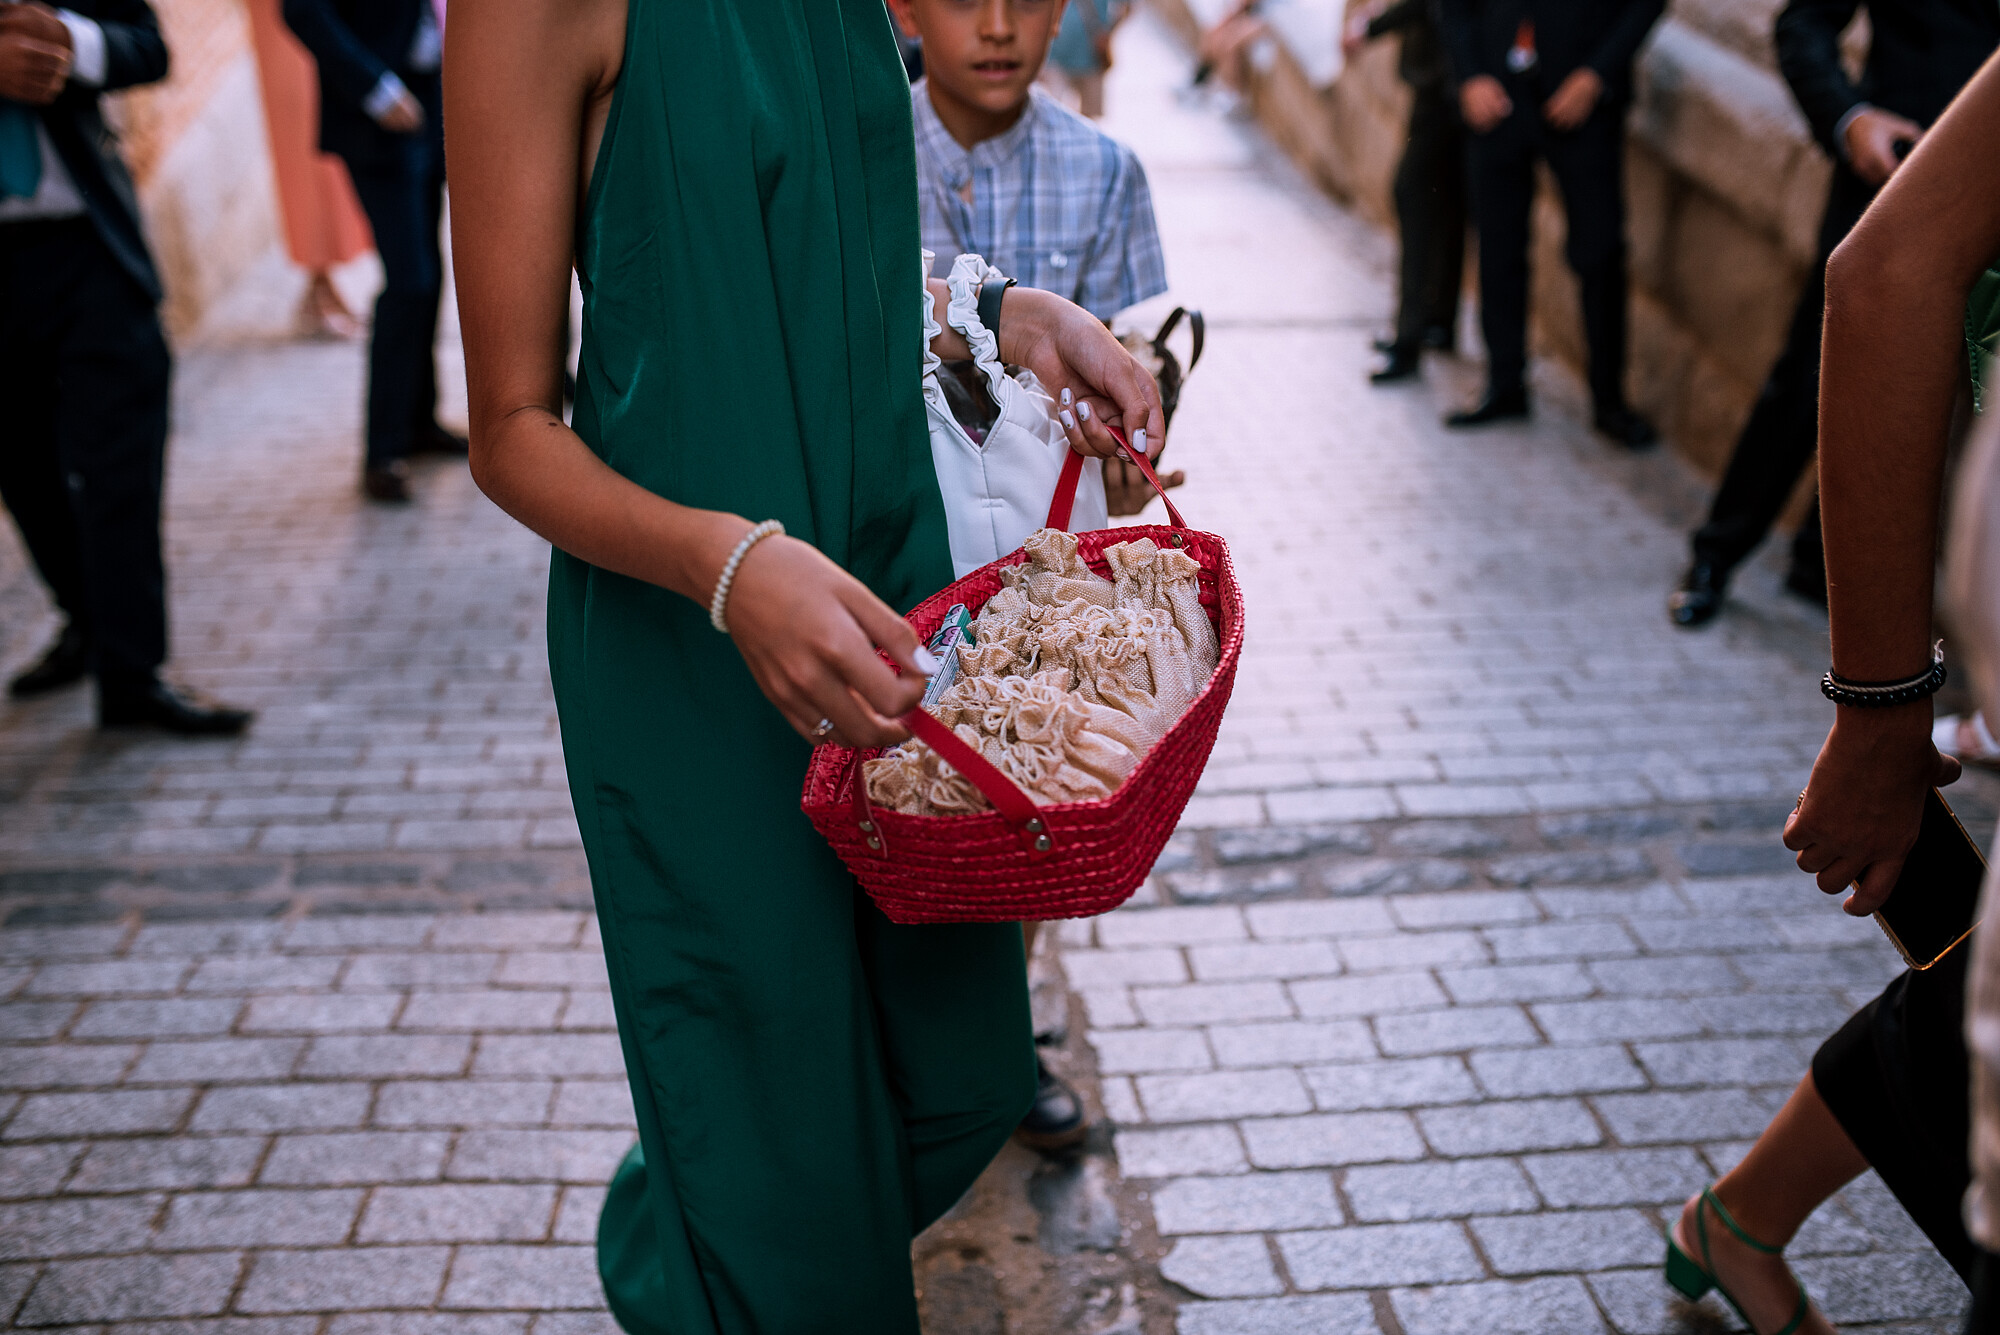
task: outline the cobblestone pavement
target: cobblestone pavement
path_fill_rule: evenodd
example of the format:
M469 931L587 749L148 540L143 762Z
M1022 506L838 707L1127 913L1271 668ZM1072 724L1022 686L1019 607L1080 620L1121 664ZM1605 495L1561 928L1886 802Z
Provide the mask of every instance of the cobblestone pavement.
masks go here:
M1424 386L1369 390L1367 340L1389 306L1385 239L1321 199L1235 119L1171 97L1186 61L1143 17L1122 35L1112 122L1148 162L1177 296L1206 308L1211 339L1173 435L1191 519L1232 539L1252 627L1236 699L1200 794L1153 880L1130 908L1056 933L1071 995L1046 971L1037 1001L1052 1055L1109 1118L1085 1156L1047 1167L1015 1149L917 1250L931 1335L1212 1335L1697 1332L1729 1325L1720 1310L1670 1304L1653 1268L1674 1204L1741 1153L1826 1034L1893 971L1887 946L1791 872L1774 836L1828 720L1811 684L1824 656L1824 621L1786 602L1760 566L1714 631L1675 634L1659 609L1699 489L1671 459L1617 457L1579 428L1574 384L1543 369L1537 423L1465 438L1438 429L1438 412L1476 389L1477 367L1437 358ZM545 1335L608 1331L588 1252L596 1195L632 1133L548 691L540 628L545 549L480 499L461 466L427 468L410 512L371 510L353 497L360 354L347 344L204 352L181 366L171 486L176 669L186 680L265 711L248 739L210 744L96 738L82 694L0 710L0 1321L126 1335ZM1817 1216L1795 1246L1806 1279L1844 1329L1945 1335L1964 1293L1871 1178ZM0 666L33 654L53 623L10 538L0 539ZM1996 789L1973 780L1955 801L1990 827Z

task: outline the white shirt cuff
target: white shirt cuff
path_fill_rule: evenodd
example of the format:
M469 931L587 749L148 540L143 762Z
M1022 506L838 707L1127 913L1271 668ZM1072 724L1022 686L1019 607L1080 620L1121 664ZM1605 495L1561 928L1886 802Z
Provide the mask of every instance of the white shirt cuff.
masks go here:
M372 118L379 121L407 92L405 85L393 71L386 70L362 102L363 111Z
M78 83L92 87L102 86L106 75L107 63L106 45L103 30L97 22L66 9L57 9L57 16L69 31L72 44L72 65L69 78Z
M1859 115L1876 109L1872 104L1860 102L1846 112L1836 123L1834 130L1834 140L1841 161L1850 161L1847 144L1847 129Z

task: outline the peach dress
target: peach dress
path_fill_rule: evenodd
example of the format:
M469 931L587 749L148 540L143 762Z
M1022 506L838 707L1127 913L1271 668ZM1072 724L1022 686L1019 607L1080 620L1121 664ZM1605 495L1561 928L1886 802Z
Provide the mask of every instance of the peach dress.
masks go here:
M343 162L318 148L318 87L315 61L282 20L279 0L249 0L248 8L259 71L269 141L288 248L295 263L315 274L352 259L372 247L372 235Z

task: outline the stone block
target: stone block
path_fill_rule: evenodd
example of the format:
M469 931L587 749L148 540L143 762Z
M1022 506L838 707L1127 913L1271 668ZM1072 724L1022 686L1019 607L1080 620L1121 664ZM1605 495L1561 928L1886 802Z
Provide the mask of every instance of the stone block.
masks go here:
M1296 1285L1304 1289L1379 1288L1397 1284L1444 1283L1482 1278L1485 1272L1459 1224L1443 1222L1365 1225L1336 1230L1286 1233L1275 1239Z
M1247 936L1242 909L1234 907L1203 906L1120 910L1099 919L1097 926L1100 944L1109 948L1137 946L1177 946L1241 940Z
M130 1044L0 1045L0 1089L27 1090L72 1088L115 1084L141 1049Z
M468 1032L522 1030L545 1030L553 1028L566 997L564 992L492 989L412 993L397 1022L397 1029Z
M1192 947L1188 953L1195 978L1204 982L1252 979L1287 979L1315 977L1340 973L1343 967L1338 954L1329 941L1298 941L1294 942L1262 942Z
M357 1128L364 1124L369 1100L369 1086L358 1082L326 1083L295 1083L218 1087L207 1091L189 1126L197 1132L257 1132Z
M1298 892L1303 883L1299 868L1284 865L1268 866L1249 865L1185 870L1161 875L1158 879L1166 885L1176 900L1185 903L1208 903L1227 899L1290 895Z
M1401 895L1390 902L1391 914L1405 927L1415 929L1501 925L1535 921L1541 917L1541 911L1532 898L1525 893L1501 891L1464 891L1451 893Z
M204 1082L283 1079L294 1069L305 1042L297 1038L228 1038L178 1041L153 1041L126 1079L128 1083Z
M1150 1075L1138 1077L1136 1087L1149 1120L1157 1122L1198 1121L1235 1117L1309 1112L1313 1104L1297 1071L1281 1068L1174 1075Z
M1414 1059L1331 1065L1307 1069L1302 1073L1319 1109L1331 1111L1405 1107L1462 1102L1477 1097L1477 1089L1461 1057L1429 1057Z
M1427 1140L1441 1154L1451 1157L1475 1156L1596 1145L1603 1136L1583 1104L1573 1099L1541 1099L1420 1110L1416 1115Z
M1246 1119L1238 1124L1252 1165L1264 1169L1329 1167L1424 1158L1426 1149L1408 1113L1400 1111L1380 1111Z
M1317 1019L1379 1015L1448 1005L1449 1000L1430 972L1413 970L1394 973L1299 981L1288 986L1301 1016Z
M116 960L85 962L59 962L42 965L25 990L25 995L42 998L94 998L173 993L192 967L193 961L176 958L129 958Z
M1635 1044L1634 1052L1655 1084L1671 1087L1788 1084L1801 1078L1809 1060L1797 1040L1781 1038L1735 1038Z
M1390 1304L1406 1335L1602 1335L1604 1324L1581 1279L1569 1276L1520 1281L1501 1281L1392 1291Z
M608 989L608 978L601 949L585 949L554 951L514 951L509 953L500 965L495 981L503 985L533 987L566 986L602 991Z
M585 915L579 912L490 912L440 919L429 943L438 949L476 949L548 947L567 948L577 944Z
M1383 902L1372 900L1308 901L1249 905L1242 911L1252 934L1260 940L1277 940L1344 936L1352 934L1381 934L1395 931L1396 925Z
M260 955L214 956L201 960L185 989L192 993L242 993L332 988L342 962L336 956Z
M1317 1064L1327 1062L1364 1060L1376 1055L1376 1047L1365 1024L1357 1020L1287 1021L1217 1025L1208 1028L1209 1044L1221 1065L1228 1067Z
M1587 966L1590 974L1609 996L1682 997L1705 993L1736 993L1744 989L1744 979L1725 956L1712 955L1674 955L1627 959L1593 961Z
M365 989L423 987L466 987L486 985L493 980L500 963L500 956L489 951L456 953L359 953L350 959L342 983L344 989Z
M292 925L285 939L286 949L293 951L346 951L370 948L417 948L424 943L438 919L428 914L354 914L305 918ZM382 883L383 877L393 875L395 881L420 879L422 868L393 864L374 864L368 883Z
M157 1197L129 1197L96 1200L69 1198L21 1201L0 1206L0 1260L9 1261L132 1251L143 1246L162 1201Z
M553 1240L560 1243L595 1243L599 1220L607 1192L604 1188L571 1186L563 1189L553 1233Z
M1659 999L1597 999L1533 1004L1529 1008L1537 1023L1553 1042L1569 1044L1684 1037L1701 1033L1705 1024L1693 1005L1679 999L1663 998Z
M1379 1335L1380 1329L1367 1296L1356 1294L1327 1294L1232 1301L1198 1302L1182 1306L1177 1316L1176 1335Z
M1622 1144L1637 1145L1670 1142L1691 1142L1760 1134L1770 1119L1771 1110L1739 1088L1680 1092L1667 1091L1603 1096L1594 1101L1612 1132Z
M637 1128L630 1088L625 1080L570 1080L563 1081L550 1120L552 1125L560 1127L586 1127Z
M1390 1056L1415 1056L1467 1051L1477 1048L1530 1045L1542 1041L1518 1006L1461 1006L1445 1009L1379 1016L1375 1021L1376 1034L1383 1051Z
M0 1158L0 1200L6 1200L54 1195L68 1176L85 1148L78 1144L46 1142L11 1146Z
M472 1050L472 1038L461 1035L436 1034L396 1035L334 1035L314 1038L299 1070L304 1077L385 1079L463 1074Z
M428 1308L437 1301L452 1250L442 1247L367 1247L358 1248L263 1252L256 1257L237 1303L238 1310L254 1313L394 1308Z
M1555 853L1518 855L1494 859L1488 865L1488 877L1498 884L1537 889L1550 886L1602 885L1652 875L1654 869L1643 851L1627 848L1577 850Z
M509 1081L461 1080L428 1080L400 1081L382 1084L377 1095L372 1120L377 1127L459 1127L538 1126L547 1121L555 1092L555 1082L545 1079Z
M71 1028L72 1036L80 1038L144 1038L224 1035L230 1030L244 1002L233 998L176 998L93 1001Z
M1485 964L1490 958L1486 946L1475 933L1467 931L1435 931L1376 937L1345 937L1340 940L1341 953L1350 971L1364 973L1445 965Z
M1168 947L1120 950L1065 949L1061 956L1062 970L1071 987L1081 991L1120 987L1136 984L1168 984L1188 981L1189 974L1179 949Z
M301 1190L211 1191L180 1195L173 1200L155 1246L158 1250L185 1251L230 1247L248 1248L330 1246L344 1243L362 1204L363 1192L358 1189Z
M1646 1088L1647 1079L1621 1045L1598 1045L1472 1052L1469 1059L1474 1074L1489 1093L1500 1098L1577 1094Z
M79 1010L79 1003L71 1001L45 1002L12 1001L0 1009L0 1039L32 1040L53 1038L62 1032Z
M601 1130L477 1130L464 1133L459 1140L445 1176L453 1180L555 1182L594 1184L606 1183L635 1138L630 1132Z
M36 1093L25 1098L4 1131L4 1140L12 1141L172 1131L194 1101L195 1090L180 1088L137 1090L100 1090L83 1093Z
M594 1246L555 1245L535 1247L486 1246L460 1248L442 1303L446 1307L479 1308L506 1307L564 1310L591 1310L603 1307L603 1290L596 1266Z
M1141 1022L1128 987L1079 991L1078 996L1083 1005L1088 1024L1094 1029L1109 1029L1136 1026Z
M1282 1294L1286 1286L1278 1276L1265 1240L1259 1236L1228 1236L1180 1237L1160 1263L1160 1275L1201 1298L1249 1297Z
M1817 1038L1834 1032L1855 1008L1854 1003L1829 993L1801 994L1764 993L1751 996L1697 997L1689 1002L1690 1007L1712 1033L1734 1036L1763 1035L1794 1035ZM1864 989L1871 998L1875 989Z
M1152 1129L1120 1126L1114 1134L1114 1148L1123 1176L1129 1179L1218 1175L1248 1171L1248 1164L1236 1129L1228 1123Z
M1575 962L1481 966L1440 969L1438 976L1454 1001L1460 1005L1487 1002L1522 1002L1586 996L1595 990L1595 984Z
M548 1076L624 1078L623 1053L615 1034L534 1034L530 1035L489 1035L481 1037L471 1071L479 1077Z
M1345 1222L1328 1174L1321 1172L1290 1172L1171 1179L1155 1188L1152 1199L1156 1221L1162 1235L1247 1232L1335 1226Z
M252 997L241 1027L247 1032L311 1034L379 1031L388 1029L403 1001L401 994L375 993Z
M1660 1230L1638 1210L1592 1210L1474 1219L1470 1228L1495 1270L1504 1275L1583 1271L1594 1268L1641 1264L1655 1260L1663 1248Z
M1098 1054L1100 1071L1107 1074L1125 1074L1212 1069L1215 1063L1200 1029L1140 1029L1092 1031L1088 1038Z
M62 1261L45 1267L15 1320L22 1326L70 1325L91 1322L203 1316L223 1311L243 1265L241 1255L224 1251L166 1256L125 1256Z
M1384 1164L1352 1167L1344 1175L1343 1188L1355 1218L1363 1222L1405 1222L1418 1219L1448 1218L1535 1210L1538 1198L1517 1164L1502 1159L1471 1159L1439 1163Z
M1322 824L1297 826L1269 826L1218 830L1212 838L1217 860L1227 864L1293 859L1329 851L1362 854L1372 851L1372 840L1363 826Z
M557 1189L550 1184L448 1184L376 1188L355 1236L360 1243L456 1243L533 1242L547 1237Z
M1793 1269L1828 1319L1842 1329L1860 1327L1871 1322L1945 1320L1949 1331L1963 1315L1966 1299L1964 1284L1934 1250L1926 1249L1918 1252L1876 1254L1860 1265L1851 1258L1802 1258Z
M239 1187L249 1183L266 1144L262 1136L181 1136L164 1138L103 1141L91 1145L67 1190L82 1193ZM11 1161L32 1147L11 1149L4 1158Z
M1318 880L1328 893L1337 896L1381 895L1398 897L1426 892L1449 891L1466 884L1471 878L1471 872L1461 863L1438 858L1374 858L1337 864L1321 869Z
M546 1312L536 1317L534 1335L625 1335L607 1311L579 1312Z
M326 1335L524 1335L535 1316L531 1313L491 1313L467 1314L422 1313L402 1311L393 1313L367 1312L335 1314Z
M610 1031L616 1029L616 1014L610 993L584 990L574 990L569 993L567 1002L562 1013L561 1028L566 1031Z
M367 1185L383 1183L432 1181L438 1178L451 1137L441 1132L371 1131L323 1134L287 1134L279 1137L258 1178L263 1185Z
M1133 999L1141 1015L1152 1025L1177 1025L1290 1018L1294 1010L1282 986L1271 980L1229 983L1195 983L1170 986L1143 986L1133 988Z
M1639 946L1622 924L1614 922L1562 922L1511 928L1490 928L1484 934L1496 958L1503 963L1533 960L1568 960L1627 956L1639 953Z

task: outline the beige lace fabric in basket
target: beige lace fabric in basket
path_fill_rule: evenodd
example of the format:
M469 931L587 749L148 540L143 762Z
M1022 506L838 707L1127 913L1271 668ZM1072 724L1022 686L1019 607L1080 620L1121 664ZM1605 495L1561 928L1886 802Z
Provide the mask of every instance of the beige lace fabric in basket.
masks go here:
M1050 804L1101 798L1112 792L1189 706L1217 668L1219 639L1199 599L1199 564L1183 551L1160 548L1149 539L1114 545L1103 553L1114 578L1098 576L1081 560L1073 534L1047 528L1026 539L1027 562L1003 573L1004 587L991 597L974 623L974 645L961 651L958 677L939 702L938 717L1039 803ZM979 790L926 745L914 739L864 765L870 802L904 813L941 815L984 810L989 805Z

